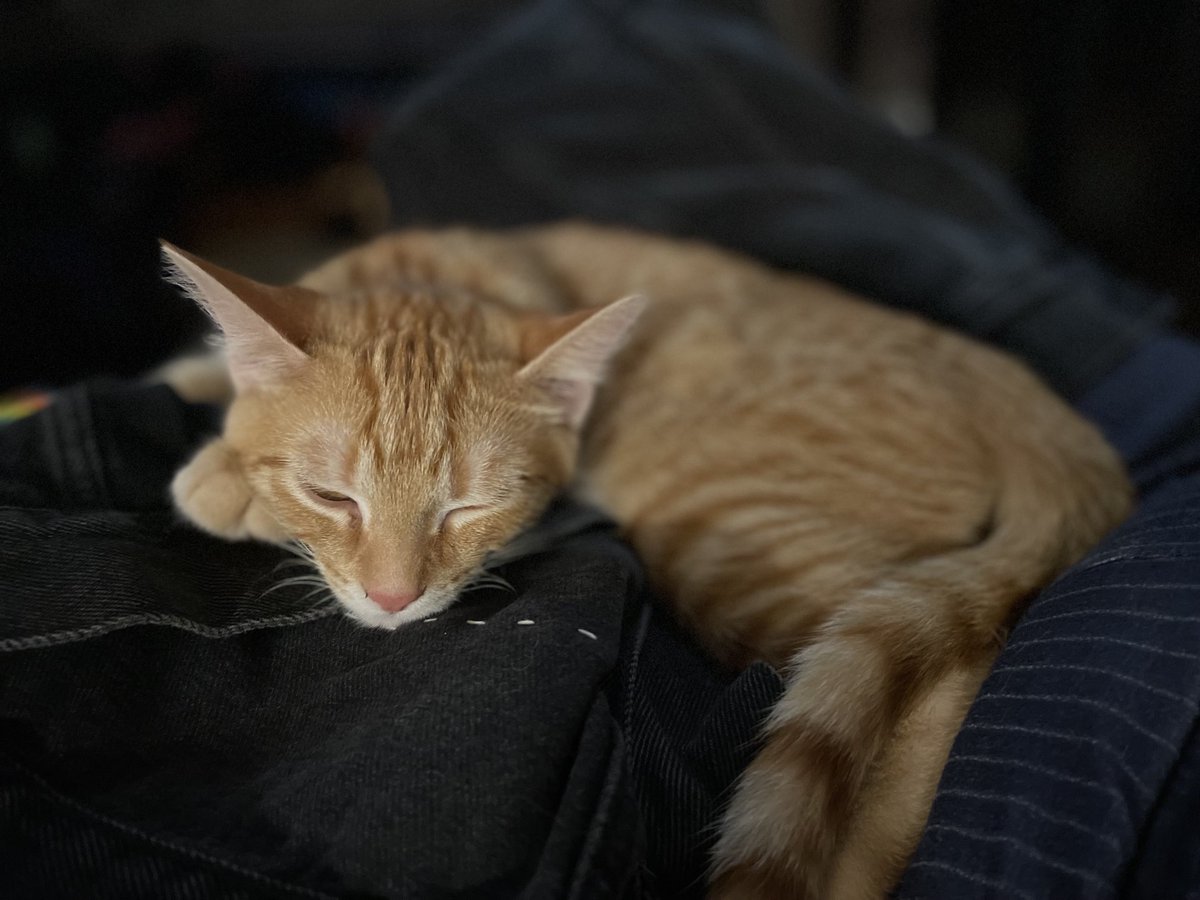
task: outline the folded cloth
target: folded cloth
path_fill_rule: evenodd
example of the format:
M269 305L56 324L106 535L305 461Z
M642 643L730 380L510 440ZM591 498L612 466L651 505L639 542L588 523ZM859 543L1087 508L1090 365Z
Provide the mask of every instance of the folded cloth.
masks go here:
M576 216L705 238L784 266L822 275L890 305L911 309L999 344L1025 357L1067 396L1079 396L1156 331L1173 309L1167 298L1116 278L1076 249L1068 247L1003 182L942 143L909 139L873 118L751 22L668 0L542 0L471 51L447 62L443 70L400 102L375 150L399 222L511 225Z

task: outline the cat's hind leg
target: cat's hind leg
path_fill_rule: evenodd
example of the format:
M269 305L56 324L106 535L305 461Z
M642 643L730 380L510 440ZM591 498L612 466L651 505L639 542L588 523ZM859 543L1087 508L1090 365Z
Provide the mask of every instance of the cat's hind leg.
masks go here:
M207 444L176 474L171 486L171 493L176 506L189 521L207 533L230 540L255 539L278 544L286 543L289 537L255 494L245 477L237 454L223 438L216 438Z

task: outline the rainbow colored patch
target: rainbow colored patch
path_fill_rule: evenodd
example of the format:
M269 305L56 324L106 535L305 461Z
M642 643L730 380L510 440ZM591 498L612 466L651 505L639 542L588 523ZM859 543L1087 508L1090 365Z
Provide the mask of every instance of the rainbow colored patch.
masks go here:
M41 410L48 406L53 400L52 393L27 390L22 390L0 395L0 424L10 422L25 417Z

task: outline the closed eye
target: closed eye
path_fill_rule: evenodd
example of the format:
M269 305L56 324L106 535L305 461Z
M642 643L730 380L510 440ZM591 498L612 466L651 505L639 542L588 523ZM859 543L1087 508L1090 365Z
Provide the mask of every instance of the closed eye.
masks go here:
M310 488L311 493L320 499L332 502L342 502L352 499L346 495L333 491L320 488Z
M438 530L448 527L465 524L487 511L488 507L482 504L473 504L454 507L444 512Z
M356 516L360 514L359 505L355 499L343 493L331 489L308 483L304 483L302 486L308 495L323 505L342 508Z

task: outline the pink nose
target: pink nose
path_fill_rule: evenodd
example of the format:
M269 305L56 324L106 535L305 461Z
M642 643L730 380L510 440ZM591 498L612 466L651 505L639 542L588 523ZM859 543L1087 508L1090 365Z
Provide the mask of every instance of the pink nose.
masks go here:
M377 590L367 590L367 595L370 600L386 612L397 612L407 607L420 597L424 590L417 589L405 589L397 591Z

